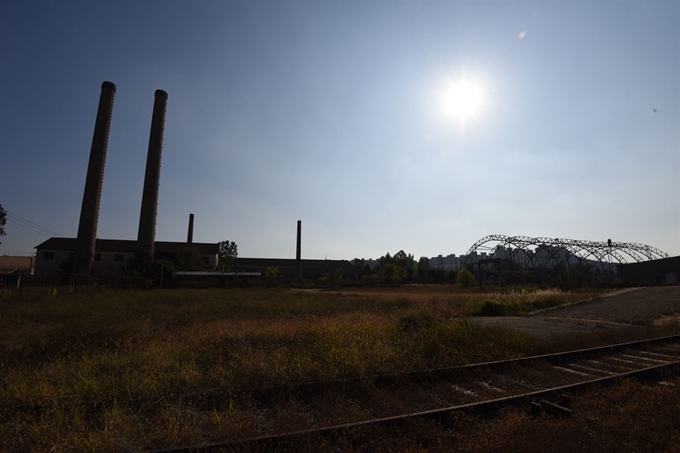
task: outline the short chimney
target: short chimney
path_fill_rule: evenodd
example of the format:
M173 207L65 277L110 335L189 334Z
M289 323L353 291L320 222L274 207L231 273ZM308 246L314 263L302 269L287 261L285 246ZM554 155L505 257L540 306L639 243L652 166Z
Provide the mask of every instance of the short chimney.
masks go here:
M301 254L301 220L297 220L297 237L296 256L296 260L298 272L298 279L301 280L302 278Z
M187 239L187 243L192 245L193 239L194 217L194 215L192 212L189 217L188 234Z

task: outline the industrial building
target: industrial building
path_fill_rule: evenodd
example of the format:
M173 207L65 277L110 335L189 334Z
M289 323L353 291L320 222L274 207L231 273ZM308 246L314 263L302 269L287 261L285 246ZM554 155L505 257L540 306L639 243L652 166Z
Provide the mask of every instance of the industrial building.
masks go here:
M332 275L340 273L347 277L353 276L356 271L351 262L346 260L295 259L269 258L236 258L236 268L239 273L252 274L263 274L267 268L277 269L279 276L286 279L298 279L302 269L302 278L317 278L327 274ZM96 239L93 261L92 274L100 276L122 276L128 269L128 264L134 260L136 255L137 242L132 240ZM62 273L67 265L75 261L76 238L50 238L36 247L37 251L35 265L36 273ZM175 242L155 241L154 259L171 259L185 247L190 246L198 250L203 257L208 268L219 273L219 243Z
M218 264L219 244L192 243L193 215L191 215L187 242L155 242L155 235L164 127L168 93L162 90L155 90L154 101L137 240L97 239L97 227L111 120L116 90L114 83L106 81L102 83L83 196L77 238L51 238L37 246L35 273L58 273L67 270L76 274L91 275L123 275L128 269L128 265L133 263L141 269L160 258L170 258L189 244L200 251L209 267L216 268Z
M137 241L129 240L96 239L92 270L92 275L124 275L128 268L128 264L134 261L137 249ZM77 238L50 238L36 247L36 262L35 267L36 273L58 273L63 272L69 267L71 263L75 264L75 252L77 245ZM154 259L171 259L183 248L189 245L197 249L204 258L207 266L213 269L217 268L219 260L219 243L195 243L154 241Z
M207 268L219 273L219 243L193 243L194 214L190 214L187 242L167 242L155 240L155 235L164 127L168 94L162 90L156 90L154 101L137 240L97 239L97 227L109 134L116 88L113 83L107 81L102 83L84 191L77 238L51 238L36 246L35 272L39 274L70 272L83 275L112 276L124 275L132 264L141 270L158 259L172 259L184 248L190 246L198 250L203 257ZM296 259L284 259L239 258L236 263L239 273L252 275L261 274L268 268L275 268L281 278L302 279L341 272L347 275L351 274L352 268L350 261L320 260L301 260L301 220L297 221Z
M661 284L676 285L680 283L680 256L648 261L622 264L618 267L623 284L631 286L657 285Z

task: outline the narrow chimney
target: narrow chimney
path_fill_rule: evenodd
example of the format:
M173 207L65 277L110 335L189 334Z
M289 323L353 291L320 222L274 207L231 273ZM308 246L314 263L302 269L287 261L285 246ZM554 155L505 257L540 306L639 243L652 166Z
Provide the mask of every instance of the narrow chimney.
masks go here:
M75 254L74 273L89 274L92 270L95 251L96 237L98 219L109 133L116 88L112 82L104 81L102 85L90 154L78 229Z
M296 254L296 258L298 273L298 280L302 279L301 253L301 220L298 220L297 225L297 239Z
M145 175L137 243L137 260L139 267L154 262L154 247L158 197L160 177L161 159L165 117L168 94L162 90L156 90L155 95Z
M188 233L187 242L188 244L192 244L193 240L194 217L194 215L192 212L189 217Z

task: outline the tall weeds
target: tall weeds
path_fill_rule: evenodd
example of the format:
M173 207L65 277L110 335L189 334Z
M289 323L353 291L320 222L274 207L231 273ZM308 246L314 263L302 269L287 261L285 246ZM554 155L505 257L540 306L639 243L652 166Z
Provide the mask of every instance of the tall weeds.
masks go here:
M538 350L535 340L512 331L480 326L462 317L480 307L481 296L441 292L392 296L355 293L301 292L277 289L238 289L117 292L0 301L0 451L114 451L148 448L257 433L257 419L248 395L255 389L301 382L341 379L453 365L519 356ZM564 297L560 294L532 295L493 295L504 302L534 297L536 301Z
M488 294L481 302L475 314L485 316L523 315L536 311L582 300L586 298L582 293L577 294L562 291L558 289L528 291L524 290L505 292L493 292Z

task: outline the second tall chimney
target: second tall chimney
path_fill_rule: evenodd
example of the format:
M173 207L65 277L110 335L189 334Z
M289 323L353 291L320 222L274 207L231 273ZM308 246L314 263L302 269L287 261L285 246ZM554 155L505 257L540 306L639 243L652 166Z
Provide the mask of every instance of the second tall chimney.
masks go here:
M164 126L168 93L162 90L156 90L155 95L145 175L137 243L136 259L140 267L154 262L154 246L161 163Z
M296 258L298 274L298 280L302 279L301 253L301 220L298 220L297 225L297 239L296 254Z
M90 274L93 264L95 249L97 225L107 150L109 133L116 88L112 82L104 81L102 85L90 154L81 210L75 252L74 273Z
M187 243L192 245L193 239L194 217L194 215L192 212L189 217L188 234L187 239Z

